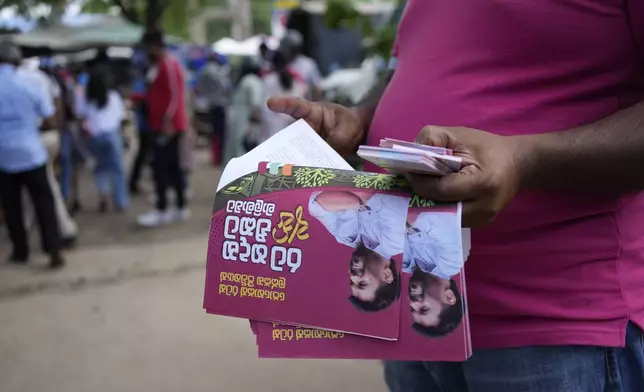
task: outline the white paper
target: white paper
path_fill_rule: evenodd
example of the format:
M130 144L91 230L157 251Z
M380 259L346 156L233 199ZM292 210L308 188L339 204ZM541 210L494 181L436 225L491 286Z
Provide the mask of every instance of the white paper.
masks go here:
M302 166L317 167L347 170L355 170L336 152L303 120L299 120L276 134L243 156L230 161L222 173L217 190L218 191L235 180L243 176L257 171L259 162L277 162Z

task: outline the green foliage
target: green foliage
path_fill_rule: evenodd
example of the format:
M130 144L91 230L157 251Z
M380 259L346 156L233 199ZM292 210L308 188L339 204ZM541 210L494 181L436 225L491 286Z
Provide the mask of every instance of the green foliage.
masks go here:
M38 17L43 15L34 14L34 10L38 8L38 6L44 5L52 8L52 10L57 9L63 9L71 1L67 0L0 0L0 9L11 8L15 9L20 14L34 17Z
M390 57L392 48L393 48L397 32L397 26L389 24L383 28L377 30L374 34L369 50L372 53L377 54L381 56L386 59Z
M228 7L228 0L197 0L193 3L183 0L157 0L156 3L163 7L163 11L160 16L159 26L165 31L173 35L188 38L189 34L188 28L191 17L208 7ZM94 13L108 13L117 10L128 20L141 25L146 25L147 8L151 1L147 0L85 0L83 7L83 12ZM252 0L251 5L253 16L253 28L256 33L269 34L271 29L271 17L273 0ZM217 39L230 34L230 22L221 20L211 21L207 28L207 37ZM70 1L68 0L45 0L49 1ZM122 12L126 9L134 12ZM187 5L192 3L192 8Z
M189 34L188 28L191 17L205 8L215 6L225 7L229 4L227 0L196 0L192 1L180 0L82 0L81 12L96 14L102 14L115 13L129 21L148 28L159 27L171 35L187 38ZM41 14L36 14L34 10L42 10L44 5L49 12L50 19L62 15L66 7L71 4L78 4L77 0L0 0L0 9L12 8L21 14L37 18L45 16ZM255 0L261 3L265 3L269 0ZM270 20L270 8L267 19Z
M393 181L394 177L390 175L382 174L359 174L354 178L353 182L356 188L365 188L381 190L390 190L394 185Z
M352 0L327 0L327 7L324 19L327 27L334 29L347 28L356 29L360 27L364 24L366 18L362 17L355 7Z
M187 5L186 1L174 0L86 0L83 4L82 11L89 13L108 13L116 11L124 18L132 22L147 27L145 28L159 27L169 34L182 37L188 37L188 20L193 11ZM197 6L204 6L207 0L198 0Z
M206 23L206 40L209 42L214 42L224 37L228 37L230 35L232 22L228 20L211 20Z
M327 0L327 10L325 16L325 23L330 29L348 28L360 31L363 37L366 38L367 50L370 54L375 54L388 59L395 40L400 9L396 12L394 16L386 26L376 29L373 24L369 16L361 15L357 10L355 4L355 0ZM399 8L403 8L404 0L398 0Z
M310 168L307 167L303 168L299 168L294 171L294 175L296 179L297 184L303 187L317 187L327 185L336 175L334 171L330 169L314 168Z
M86 13L97 14L106 14L119 8L113 2L101 0L90 0L83 3L82 12Z
M221 191L222 194L231 195L242 194L248 190L252 184L255 177L252 175L246 176L241 178L241 179L226 187Z
M410 201L409 206L410 208L421 207L432 207L436 205L435 202L426 199L414 193L411 198Z
M273 0L252 0L251 6L252 10L253 18L253 29L255 34L271 34L271 19L273 4Z

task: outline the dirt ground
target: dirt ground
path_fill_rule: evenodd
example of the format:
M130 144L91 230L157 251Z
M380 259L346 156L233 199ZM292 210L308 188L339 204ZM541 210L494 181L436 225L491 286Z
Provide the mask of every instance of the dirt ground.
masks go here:
M358 391L385 392L379 363L366 361L262 360L256 358L255 341L246 321L206 315L201 306L202 302L207 234L218 172L207 164L207 155L201 151L191 181L194 194L191 204L193 218L189 223L152 230L139 229L133 223L137 214L151 208L147 196L136 197L128 214L99 214L96 210L97 202L89 174L83 176L82 191L83 210L76 217L81 231L76 249L67 254L68 267L60 272L49 272L44 268L45 258L37 253L37 237L32 240L34 257L31 265L18 267L2 263L11 250L4 229L0 229L0 371L0 391L7 392L217 391Z

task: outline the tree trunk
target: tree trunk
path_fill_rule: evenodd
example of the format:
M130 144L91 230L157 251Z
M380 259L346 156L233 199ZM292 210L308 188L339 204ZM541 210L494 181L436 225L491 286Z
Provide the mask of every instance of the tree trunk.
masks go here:
M138 13L136 9L132 3L130 7L125 5L125 3L121 0L114 0L114 4L119 7L122 16L127 20L133 23L139 24L141 22L139 19Z
M168 0L147 0L146 14L145 25L146 31L151 31L158 30L160 27L161 18L165 9L168 4Z

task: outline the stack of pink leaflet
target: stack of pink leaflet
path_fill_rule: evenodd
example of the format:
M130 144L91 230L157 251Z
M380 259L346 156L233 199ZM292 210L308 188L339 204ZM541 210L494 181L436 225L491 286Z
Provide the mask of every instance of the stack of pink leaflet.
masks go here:
M304 358L383 359L428 361L465 361L471 354L469 319L467 309L464 263L469 253L469 231L461 229L461 204L433 202L415 194L406 180L399 176L356 171L334 151L303 121L298 121L242 157L234 159L225 167L217 188L209 235L203 307L208 314L248 319L261 358ZM417 171L441 174L459 170L460 162L448 150L385 139L379 148L408 158L406 163L417 162Z
M460 220L460 205L439 205L414 207L412 202L408 211L403 261L397 276L401 284L400 294L399 335L395 341L372 338L355 334L273 322L251 321L251 328L256 337L260 358L370 359L429 361L465 361L472 354L466 295L465 275L462 262L469 252L465 238L459 238L457 225ZM460 248L453 246L462 243Z
M402 141L387 138L380 141L380 147L364 146L359 146L358 155L362 158L379 166L395 174L399 174L410 172L434 175L440 176L459 171L462 163L461 159L452 155L452 151L444 148L424 145L416 143Z

